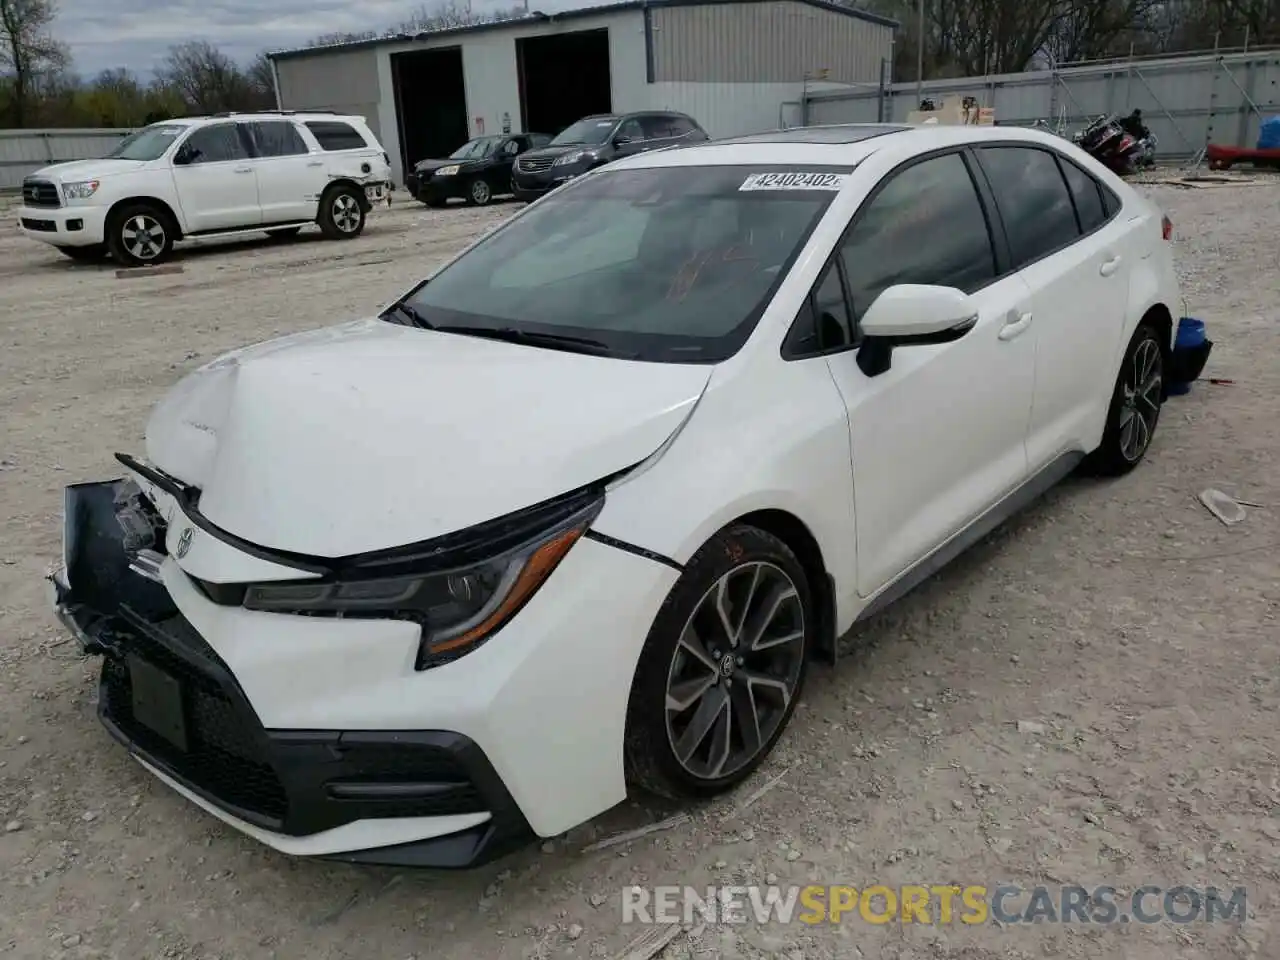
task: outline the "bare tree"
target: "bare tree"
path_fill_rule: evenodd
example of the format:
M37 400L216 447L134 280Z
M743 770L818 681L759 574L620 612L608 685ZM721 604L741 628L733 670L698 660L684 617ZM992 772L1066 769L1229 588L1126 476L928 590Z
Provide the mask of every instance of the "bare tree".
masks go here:
M250 108L253 101L249 80L232 59L207 41L191 41L170 48L169 53L156 72L158 81L177 90L189 107L196 112L204 114Z
M66 48L52 37L50 29L56 15L55 0L0 0L0 71L12 75L12 90L9 110L14 127L23 127L29 120L36 77L40 74L60 70L70 61Z
M270 109L276 106L275 74L272 62L265 52L258 54L248 67L245 74L250 91L259 109Z

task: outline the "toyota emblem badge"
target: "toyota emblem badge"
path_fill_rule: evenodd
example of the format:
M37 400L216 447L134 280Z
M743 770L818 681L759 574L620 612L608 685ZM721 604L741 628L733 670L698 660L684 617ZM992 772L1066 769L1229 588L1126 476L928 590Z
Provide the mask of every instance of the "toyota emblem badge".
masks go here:
M191 528L187 527L182 533L179 538L176 549L176 556L180 559L186 556L190 548L193 537L193 533Z

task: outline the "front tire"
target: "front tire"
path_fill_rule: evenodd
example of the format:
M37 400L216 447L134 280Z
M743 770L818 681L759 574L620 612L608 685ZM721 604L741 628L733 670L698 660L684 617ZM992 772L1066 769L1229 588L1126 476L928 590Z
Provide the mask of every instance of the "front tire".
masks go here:
M466 193L466 200L468 204L475 206L486 206L492 201L492 190L487 180L478 177L468 185Z
M165 211L149 203L138 203L124 206L113 216L108 228L107 246L113 258L120 264L131 267L156 265L167 260L172 252L176 229L171 219Z
M362 195L353 186L341 185L330 190L322 198L318 219L318 223L324 235L329 239L338 240L354 239L362 233L366 223L366 213Z
M669 799L708 796L727 791L748 777L769 754L793 713L805 680L809 648L816 637L817 614L805 570L789 547L778 538L753 526L738 524L721 531L699 550L667 597L645 641L630 693L624 754L629 782Z
M1136 330L1125 353L1114 389L1101 444L1089 457L1089 466L1098 474L1119 477L1134 469L1146 455L1158 422L1164 398L1164 374L1165 358L1159 335L1151 325L1143 323Z

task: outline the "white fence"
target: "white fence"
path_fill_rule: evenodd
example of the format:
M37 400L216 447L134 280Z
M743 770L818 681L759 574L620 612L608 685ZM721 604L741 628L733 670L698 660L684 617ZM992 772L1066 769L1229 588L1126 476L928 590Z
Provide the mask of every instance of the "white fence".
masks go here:
M1126 114L1137 107L1159 141L1159 155L1170 159L1196 156L1208 143L1251 147L1256 144L1261 118L1280 113L1280 49L1262 49L1254 51L1154 59L1142 58L1068 66L1031 72L925 82L921 91L923 97L975 96L981 106L994 108L996 124L1028 126L1040 121L1072 132L1098 114ZM810 92L801 110L806 124L865 122L903 122L917 103L917 83L901 82L857 92Z
M34 171L49 164L74 160L99 158L110 152L130 130L114 129L52 129L48 130L0 130L0 190L19 189L24 177Z

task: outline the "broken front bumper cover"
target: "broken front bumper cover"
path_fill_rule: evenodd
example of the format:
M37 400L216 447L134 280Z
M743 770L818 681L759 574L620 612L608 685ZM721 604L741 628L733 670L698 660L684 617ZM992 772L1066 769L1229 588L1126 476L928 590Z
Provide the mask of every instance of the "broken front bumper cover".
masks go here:
M163 520L149 511L132 480L74 485L65 491L64 560L48 574L53 609L87 654L103 656L97 714L109 733L144 765L213 814L281 850L353 862L446 868L475 867L532 840L530 827L482 750L468 738L449 731L266 730L229 667L177 608L162 581ZM362 825L429 818L451 832L407 843L349 848L341 840L365 835Z

